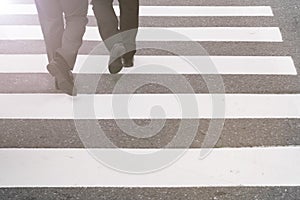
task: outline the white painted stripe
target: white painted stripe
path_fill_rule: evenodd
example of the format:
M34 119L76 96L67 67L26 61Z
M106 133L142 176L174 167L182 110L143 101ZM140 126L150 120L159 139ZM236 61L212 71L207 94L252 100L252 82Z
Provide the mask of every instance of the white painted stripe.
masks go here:
M174 27L170 28L160 27L143 27L139 29L139 33L137 39L139 41L188 41L192 40L197 41L227 41L262 42L282 42L282 36L279 27ZM36 25L0 25L0 40L43 40L43 38L40 26ZM98 41L100 38L97 27L88 27L84 37L84 40ZM167 34L170 32L163 32L159 30L169 31L176 32L173 34ZM180 36L184 35L185 37Z
M95 117L88 113L76 114L76 118L83 119L91 119L95 118L100 119L160 119L164 118L173 119L224 118L222 117L235 119L238 118L300 118L300 94L227 94L223 95L217 94L136 94L132 95L126 94L98 94L94 96L88 95L81 95L75 98L76 106L76 113L78 113L78 105L90 105L91 99L94 99L94 107ZM61 94L0 94L0 118L7 119L74 119L73 106L73 99L67 95ZM216 114L212 117L213 106L212 97L221 107L225 101L225 116L221 114ZM126 114L119 110L113 109L113 103L120 105L124 105L130 113ZM161 106L165 113L157 112L155 113L151 112L152 107ZM190 102L197 102L198 108Z
M140 6L140 16L273 16L272 8L269 6ZM6 5L1 5L0 10L0 15L37 15L37 11L34 4L8 4ZM93 16L94 14L92 10L92 6L90 6L88 13L89 16ZM114 6L116 12L119 16L119 6Z
M300 146L294 147L278 147L256 148L227 148L213 149L210 155L201 161L199 157L201 149L190 149L177 161L165 169L151 173L136 175L118 172L109 168L98 162L84 149L0 149L0 188L33 187L215 187L266 186L300 186L300 169L298 165L300 162ZM161 149L126 149L126 152L142 154ZM109 153L118 151L111 149L97 149L103 154ZM182 151L174 149L164 150L167 151Z
M173 56L135 56L135 67L146 66L148 70L136 70L132 68L124 68L122 73L131 74L218 74L216 73L225 74L254 74L267 75L265 74L274 75L296 75L297 73L292 57L278 56L201 56L196 56L203 65L196 69L187 62L189 60L195 60L195 56L185 56L181 57ZM29 55L8 55L2 54L0 57L0 73L48 73L45 66L47 65L47 56L42 54L38 55L33 54ZM88 73L92 74L97 73L108 73L107 66L108 56L79 55L74 70L75 73ZM164 66L173 70L172 73L162 70L161 71L159 66ZM210 59L216 68L214 71L209 63ZM96 63L93 65L84 65L87 59L89 63Z

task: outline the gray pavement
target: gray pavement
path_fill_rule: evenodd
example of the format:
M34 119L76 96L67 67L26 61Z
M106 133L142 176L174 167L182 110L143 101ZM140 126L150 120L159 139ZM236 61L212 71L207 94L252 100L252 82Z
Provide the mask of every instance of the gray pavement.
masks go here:
M77 133L75 125L73 120L37 120L0 120L1 140L4 142L0 144L0 148L84 148ZM300 129L300 119L227 119L222 134L215 148L230 147L251 147L274 146L300 145L300 139L299 135ZM139 139L125 134L116 124L115 120L99 120L99 124L106 133L107 137L117 146L121 148L162 148L168 144L172 139L178 128L181 120L167 120L165 126L156 136L146 139ZM210 120L198 120L200 125L196 136L191 148L200 148L208 128ZM145 125L149 123L149 120L136 120L137 124ZM128 127L130 120L122 120ZM195 120L186 120L190 123L195 123ZM188 127L183 130L186 132L190 131Z
M298 73L300 69L300 0L227 0L185 0L141 0L141 5L203 5L207 6L246 5L271 5L274 12L274 17L141 17L141 26L191 27L228 26L258 27L263 26L280 27L284 39L284 43L226 42L199 42L210 55L253 56L292 56ZM82 199L86 200L111 199L172 199L176 200L187 199L200 200L198 199L229 200L240 199L277 200L281 199L296 200L300 199L300 187L251 187L211 188L206 188L14 188L0 189L0 200L52 200ZM0 119L0 148L82 148L83 146L77 134L73 120L40 120L28 119L24 120ZM232 147L255 147L300 145L300 119L232 119L226 120L222 135L215 148ZM276 94L300 94L300 76L260 75L222 75L227 93ZM117 146L125 148L155 148L164 147L172 138L179 124L179 120L168 120L163 130L153 138L145 139L137 139L124 134L117 126L114 120L99 120L99 124L110 133L108 136ZM0 93L57 93L54 87L52 78L47 74L0 74ZM44 41L0 41L0 54L38 54L45 53ZM10 24L25 25L38 25L37 16L0 16L0 25ZM103 94L112 92L116 80L119 76L104 75L98 87L97 93ZM185 75L196 93L208 93L205 83L199 75ZM189 49L189 42L168 42L159 44L176 49L183 55L193 55L194 51ZM200 148L210 120L200 120L200 127L191 148ZM141 88L137 93L168 93L171 91L159 86L154 85ZM84 42L79 54L88 54L99 42ZM165 52L150 49L138 51L138 55L169 55ZM163 78L171 82L176 81L176 75L154 75L158 78ZM12 0L17 3L33 3L33 0ZM91 16L88 26L96 26L95 20ZM147 75L130 75L134 79L142 79ZM138 120L138 124L147 124L148 120ZM99 53L108 54L104 49ZM139 45L143 46L146 42L140 42ZM88 89L83 92L89 93ZM189 120L191 124L194 120Z
M105 200L109 199L128 200L203 200L201 199L210 200L231 200L236 199L251 200L255 199L262 200L299 200L300 191L299 187L271 187L259 188L255 187L251 188L245 187L239 187L237 188L174 188L158 188L154 189L148 188L90 188L73 189L71 188L65 189L54 188L50 189L48 188L34 189L14 189L0 190L0 195L3 194L1 200L13 200L17 199L28 200L36 199L40 200L64 200L68 199Z

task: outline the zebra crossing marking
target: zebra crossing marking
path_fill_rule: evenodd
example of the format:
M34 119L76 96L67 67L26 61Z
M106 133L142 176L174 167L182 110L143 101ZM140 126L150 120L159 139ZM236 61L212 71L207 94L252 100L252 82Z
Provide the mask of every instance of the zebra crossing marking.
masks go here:
M100 119L167 119L179 119L224 118L229 119L270 118L300 118L300 94L111 94L81 95L74 99L64 94L0 94L0 119L91 119L95 118ZM91 117L89 113L77 113L74 118L74 108L78 110L78 105L90 105L91 99L93 99L95 115ZM215 103L224 104L225 108L225 114L213 114L213 105L212 98L216 99ZM115 110L113 106L115 102L122 103L128 103L128 113L124 113L119 110ZM198 113L194 109L181 111L182 107L190 105L192 101L198 103ZM161 106L165 113L151 113L151 108Z
M172 74L248 74L271 75L298 75L292 58L288 56L197 56L197 57L204 65L193 67L187 61L196 56L185 56L180 57L176 56L141 56L139 55L135 57L135 66L146 66L150 69L138 71L126 68L123 69L122 73L131 74L167 74L171 73L159 69L158 65L166 66L173 70ZM47 56L43 54L24 54L16 55L0 54L0 73L48 73L45 66L47 65ZM84 55L79 55L73 71L75 73L90 73L88 74L103 73L107 74L109 73L107 69L108 56ZM210 61L214 64L216 71L211 68ZM86 60L90 63L95 63L95 65L85 65Z
M178 161L166 168L152 173L137 175L122 173L109 168L96 161L89 153L86 149L70 149L66 148L48 149L0 149L0 158L1 162L0 169L0 188L61 187L59 188L72 187L236 187L257 186L261 187L266 186L300 186L300 168L297 166L300 161L300 147L286 146L288 147L264 147L242 148L227 148L213 149L210 155L201 161L199 157L201 149L188 149L185 153ZM124 151L136 154L146 154L152 151L158 151L162 149L122 149ZM98 149L94 150L108 155L119 150L115 149ZM164 149L164 151L182 151L182 149Z
M221 16L219 17L226 16L274 16L272 10L271 6L140 6L140 16L149 16L176 17L180 16L185 17L215 16ZM37 11L34 4L8 4L0 7L0 15L37 15ZM94 16L91 6L90 7L88 13L89 16ZM113 6L118 16L120 12L118 6Z
M201 162L198 157L200 149L189 149L184 157L168 168L156 173L139 176L132 176L111 170L96 162L85 149L0 149L0 188L35 187L214 187L267 186L300 186L300 171L297 165L300 161L300 147L284 147L225 148L214 149L211 155ZM0 94L0 119L72 119L74 116L73 112L72 99L64 94ZM288 94L284 95L272 94L225 94L226 106L225 118L273 118L300 118L299 94ZM167 30L175 30L197 41L222 41L231 42L235 41L250 42L282 42L282 36L279 27L207 27L203 28L179 27L170 28L162 27ZM262 56L251 57L213 56L212 59L222 74L262 74L295 75L296 71L291 57ZM147 94L145 95L134 95L131 103L134 109L130 109L130 116L137 119L146 118L159 118L163 116L150 116L150 108L154 105L162 105L165 109L167 118L210 118L212 113L211 106L211 94L181 95L190 98L196 97L199 107L199 115L195 116L191 115L182 116L177 104L176 95L164 94ZM247 6L237 7L177 7L141 6L141 16L274 16L271 7L251 7ZM34 55L19 55L0 55L0 73L7 73L30 72L35 73L44 72L45 56ZM39 26L0 26L0 40L43 40ZM95 95L96 116L101 119L116 119L112 113L111 106L112 98L120 95ZM175 59L169 62L163 56L151 57L137 57L137 62L144 62L150 59L159 63L163 61L175 67L177 73L196 73L196 71L179 68L182 64ZM28 8L14 6L14 9L6 9L0 8L0 14L36 14L31 4ZM96 27L88 27L85 40L100 40ZM28 60L28 68L16 58L26 59L39 59L35 64ZM137 153L146 153L154 149L125 149ZM150 41L176 41L176 38L164 38ZM151 29L153 32L156 28L145 28L140 30ZM10 59L15 59L13 63L8 63ZM147 37L138 39L147 41ZM79 56L79 65L83 57ZM90 9L88 14L92 14Z
M239 41L244 42L282 42L282 36L279 27L141 27L138 34L137 39L139 41L191 41L189 40L198 41L214 41L218 42L224 41L231 42L235 42ZM0 25L0 40L43 40L42 32L40 26L36 25ZM88 27L84 36L84 40L91 41L101 41L97 27ZM176 32L177 34L167 35L168 34L162 35L160 31L161 30ZM179 34L186 37L178 37Z

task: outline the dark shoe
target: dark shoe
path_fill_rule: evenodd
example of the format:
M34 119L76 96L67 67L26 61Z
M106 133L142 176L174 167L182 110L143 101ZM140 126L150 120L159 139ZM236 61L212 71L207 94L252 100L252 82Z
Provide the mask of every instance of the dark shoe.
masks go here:
M134 58L133 57L131 58L124 58L123 56L122 61L123 67L128 67L126 68L131 67L135 66L134 65Z
M58 90L59 90L58 82L56 78L55 79L55 89ZM70 77L74 83L73 75L71 74L70 74Z
M47 65L47 68L50 74L54 77L55 77L55 84L56 88L71 96L76 96L77 94L77 92L75 88L74 87L73 76L70 70L66 70L62 67L58 65L55 61L52 61L51 63Z
M108 66L110 74L116 74L122 70L123 66L121 58L121 56L125 54L126 50L123 44L119 43L116 43L111 50L109 62L109 66Z

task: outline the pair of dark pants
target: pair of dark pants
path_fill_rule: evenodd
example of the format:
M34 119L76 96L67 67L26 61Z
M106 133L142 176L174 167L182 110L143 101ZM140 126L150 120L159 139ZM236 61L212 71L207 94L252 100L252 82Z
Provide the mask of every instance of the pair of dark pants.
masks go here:
M123 43L125 47L128 52L123 57L131 58L135 55L136 51L136 40L137 32L139 21L139 0L119 0L120 14L120 22L113 8L113 0L92 0L93 8L94 13L97 20L99 31L103 41L105 41L106 48L110 51L115 43ZM115 36L120 33L121 37ZM108 38L114 38L112 40Z
M85 32L88 21L87 17L88 5L88 0L35 0L35 1L44 38L49 62L58 59L63 60L66 64L68 69L72 70L75 64L78 51L82 44L82 39Z

